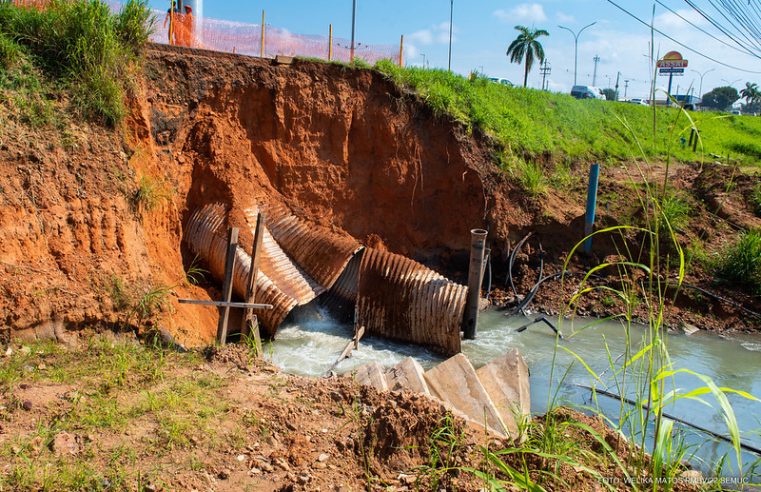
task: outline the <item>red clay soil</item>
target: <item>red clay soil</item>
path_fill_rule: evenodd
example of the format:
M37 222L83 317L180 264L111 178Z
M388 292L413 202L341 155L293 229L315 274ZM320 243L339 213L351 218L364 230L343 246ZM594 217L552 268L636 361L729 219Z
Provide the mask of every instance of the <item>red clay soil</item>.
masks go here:
M461 282L465 279L470 228L489 228L496 278L503 283L510 246L533 230L547 252L548 270L558 269L565 253L583 236L583 193L551 194L541 199L529 199L493 162L494 144L488 138L448 118L437 116L417 96L404 92L377 72L296 60L293 65L277 65L273 61L153 45L147 52L144 78L130 102L131 113L119 133L87 125L75 126L65 134L9 122L0 151L0 327L31 337L63 328L75 329L88 324L139 325L141 300L161 286L171 292L159 306L158 322L186 345L206 344L215 336L217 311L176 303L178 297L208 298L217 294L212 286L192 287L183 273L193 259L182 246L183 226L190 212L207 203L220 201L232 209L231 223L242 227L242 244L252 243L241 212L254 202L285 205L315 225L347 232L362 242L409 256ZM743 324L743 317L729 309L717 323L696 313L697 324L718 328ZM517 280L523 288L536 277L536 262L527 258L518 265ZM566 302L551 291L538 296L539 305L551 311ZM602 223L615 223L614 212L602 209ZM615 192L625 189L613 179L602 184ZM610 244L600 244L601 257L615 251Z

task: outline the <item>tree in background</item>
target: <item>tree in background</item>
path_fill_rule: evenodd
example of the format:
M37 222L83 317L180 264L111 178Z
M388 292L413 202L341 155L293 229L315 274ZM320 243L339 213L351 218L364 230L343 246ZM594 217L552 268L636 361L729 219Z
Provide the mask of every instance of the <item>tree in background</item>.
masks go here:
M740 97L737 90L735 88L728 86L721 87L718 87L703 95L702 100L702 107L721 111L725 111L729 109L733 103L737 101Z
M545 56L542 44L537 39L541 36L549 36L549 32L542 29L535 29L531 30L524 26L519 25L514 27L520 33L516 39L510 44L506 53L512 63L520 64L525 60L524 82L523 87L527 87L527 81L528 75L532 68L535 60L537 60L541 63L544 62Z
M608 101L615 101L616 99L616 94L617 94L615 90L611 88L604 88L606 89L602 89L602 92Z
M740 96L747 102L743 107L743 112L748 113L757 113L761 108L761 91L759 88L757 83L746 82L745 88L740 91Z

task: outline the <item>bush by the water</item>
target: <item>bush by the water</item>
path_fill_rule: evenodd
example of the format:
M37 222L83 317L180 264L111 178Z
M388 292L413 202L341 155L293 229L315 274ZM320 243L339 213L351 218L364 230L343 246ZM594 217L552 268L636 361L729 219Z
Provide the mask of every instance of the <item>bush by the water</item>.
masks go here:
M70 90L71 101L85 118L113 125L120 121L126 112L124 102L125 92L129 87L142 50L148 40L153 21L145 0L129 0L119 13L112 12L107 4L99 0L52 0L44 10L14 6L8 1L0 2L0 87L4 90L29 89L19 77L20 72L27 78L41 78L37 85L51 84L52 88Z
M727 281L734 282L749 289L752 294L761 295L761 231L756 230L744 233L737 242L726 250L718 262L717 273L720 278Z
M375 67L400 85L415 90L437 113L450 115L471 127L477 127L494 138L510 157L528 158L547 154L579 160L627 160L645 157L663 159L670 156L686 162L701 161L700 146L696 154L687 144L690 133L690 122L683 116L676 118L675 108L657 107L655 115L658 123L654 129L653 108L619 102L594 100L577 100L566 94L504 86L479 75L468 78L442 70L432 70L415 67L401 68L390 61L381 61ZM707 112L690 112L691 117L700 131L705 155L714 154L740 159L745 165L760 166L758 138L761 133L761 118L725 115Z

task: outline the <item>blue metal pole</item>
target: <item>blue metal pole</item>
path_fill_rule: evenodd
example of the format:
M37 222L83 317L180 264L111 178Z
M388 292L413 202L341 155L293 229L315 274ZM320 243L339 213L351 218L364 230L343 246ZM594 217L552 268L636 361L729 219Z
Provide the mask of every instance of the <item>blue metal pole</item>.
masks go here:
M597 162L590 166L588 190L587 203L585 221L585 237L593 233L596 213L597 198L598 190L600 166ZM592 238L590 237L585 241L584 248L584 252L588 254L592 252Z

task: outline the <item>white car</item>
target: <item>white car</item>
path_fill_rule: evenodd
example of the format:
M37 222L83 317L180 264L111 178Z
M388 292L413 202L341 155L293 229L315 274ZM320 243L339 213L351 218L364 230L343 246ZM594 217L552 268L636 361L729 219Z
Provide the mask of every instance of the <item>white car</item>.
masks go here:
M625 102L633 104L648 106L649 106L648 102L644 99L640 98L632 98L625 101Z

